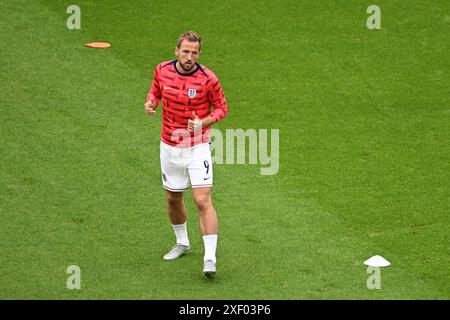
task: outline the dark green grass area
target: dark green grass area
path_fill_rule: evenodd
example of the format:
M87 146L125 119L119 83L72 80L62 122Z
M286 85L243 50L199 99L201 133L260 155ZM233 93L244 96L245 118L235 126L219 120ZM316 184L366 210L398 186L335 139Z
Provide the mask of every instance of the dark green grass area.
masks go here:
M376 1L382 11L381 30L366 29L368 1L225 1L194 1L185 6L178 1L144 2L81 1L81 30L66 29L68 1L1 1L0 66L0 299L446 299L450 299L450 199L450 110L449 51L450 5L447 1ZM192 254L167 264L161 257L174 244L174 236L165 211L164 192L161 185L159 157L160 117L148 118L142 110L155 64L173 58L177 35L191 28L204 36L201 62L216 72L223 86L231 114L215 127L221 129L280 129L280 171L274 176L260 176L260 165L215 165L214 202L220 218L217 276L212 282L202 276L203 245L190 192L186 193ZM363 261L374 255L382 255L393 264L382 270L382 289L368 290L366 284L368 276ZM81 269L81 290L67 290L67 266L78 265ZM110 41L114 46L105 50L88 49L81 44L93 41Z

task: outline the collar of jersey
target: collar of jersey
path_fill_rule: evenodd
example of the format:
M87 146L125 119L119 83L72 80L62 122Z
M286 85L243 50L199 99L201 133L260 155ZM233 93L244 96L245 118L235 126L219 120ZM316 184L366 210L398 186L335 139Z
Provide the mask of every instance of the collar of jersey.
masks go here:
M188 76L192 75L197 72L197 71L201 69L200 65L197 63L195 63L196 67L196 69L189 73L180 73L177 68L176 65L177 60L173 60L175 61L172 61L172 63L176 72L180 75L183 76Z

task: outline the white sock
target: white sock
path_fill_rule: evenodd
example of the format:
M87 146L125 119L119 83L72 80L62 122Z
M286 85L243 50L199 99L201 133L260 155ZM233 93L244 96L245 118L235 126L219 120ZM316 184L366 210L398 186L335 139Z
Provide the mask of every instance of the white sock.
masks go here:
M190 246L187 230L187 223L185 222L184 224L180 224L176 225L172 224L176 236L177 242L177 244L181 244L186 246Z
M215 264L216 260L216 251L218 235L204 235L203 238L205 248L204 261L209 260L213 260Z

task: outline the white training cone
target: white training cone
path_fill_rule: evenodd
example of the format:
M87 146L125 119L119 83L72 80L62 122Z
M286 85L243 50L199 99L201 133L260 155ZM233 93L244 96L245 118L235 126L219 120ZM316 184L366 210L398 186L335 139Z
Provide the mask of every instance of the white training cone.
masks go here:
M390 262L388 261L384 258L381 256L378 255L374 256L365 261L364 262L365 265L373 267L385 267L390 265Z

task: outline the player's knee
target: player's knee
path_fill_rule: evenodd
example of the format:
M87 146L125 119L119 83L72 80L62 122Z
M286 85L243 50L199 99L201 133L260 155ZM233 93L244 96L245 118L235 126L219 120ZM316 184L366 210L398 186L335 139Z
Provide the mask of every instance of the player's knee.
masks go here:
M198 209L201 211L207 210L208 208L212 207L212 203L211 198L209 195L201 195L196 197L195 197L194 201Z
M182 204L182 194L172 193L167 193L167 201L169 206L173 207L178 206L181 204Z

